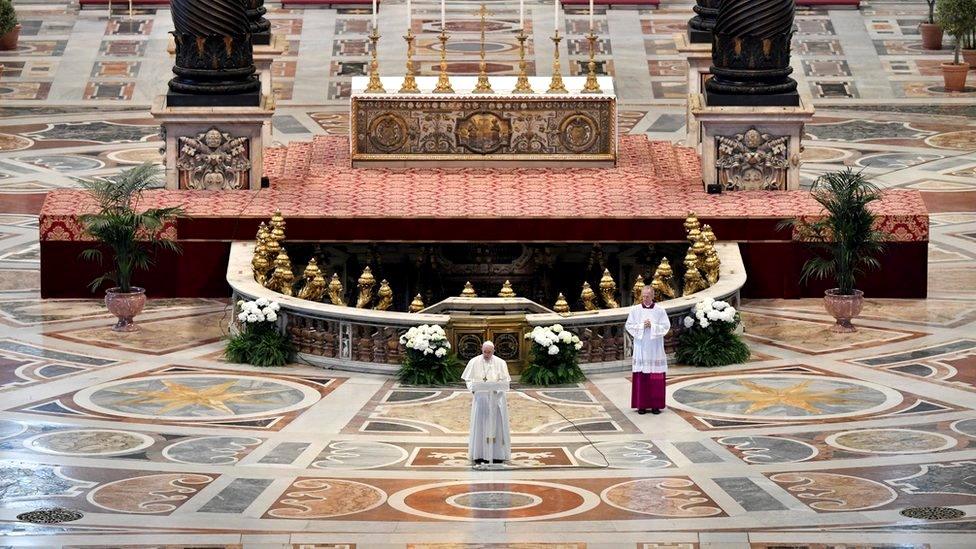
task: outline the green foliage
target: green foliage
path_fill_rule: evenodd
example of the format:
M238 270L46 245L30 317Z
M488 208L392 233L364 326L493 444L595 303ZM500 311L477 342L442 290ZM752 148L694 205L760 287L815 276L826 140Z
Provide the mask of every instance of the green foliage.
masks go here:
M827 216L815 222L787 221L786 225L796 226L804 238L818 255L807 261L802 270L801 283L811 278L818 279L834 278L840 295L853 295L856 279L868 269L877 269L880 265L877 258L882 252L887 235L874 229L875 216L869 209L868 204L881 198L881 191L865 179L860 172L854 172L849 168L844 171L824 174L816 180L811 191L813 197L826 211Z
M111 251L112 269L92 281L89 286L93 292L106 282L114 283L122 293L131 291L133 273L136 269L145 271L151 269L155 262L155 252L160 249L178 253L182 250L175 241L160 238L160 233L166 221L184 215L182 207L152 208L140 212L135 210L135 203L143 191L160 185L159 168L147 162L113 176L82 181L82 185L99 205L98 213L81 215L80 220L86 232ZM101 248L91 248L82 253L83 259L103 263L103 253Z
M976 28L976 0L937 0L936 11L937 19L944 32L954 37L955 42L954 49L954 62L959 63L960 52L963 42Z
M12 31L18 22L17 16L11 0L0 0L0 36Z
M405 356L397 375L400 382L406 384L426 386L441 386L460 381L462 370L459 362L454 354L450 353L441 358L431 354L427 354L407 347Z
M675 357L678 363L694 366L711 367L742 363L746 361L750 355L749 349L734 332L735 327L738 323L738 315L735 323L721 322L712 322L706 329L696 325L682 332L678 337L676 353Z
M531 361L521 373L521 382L531 385L546 386L583 382L585 376L578 364L578 352L571 344L559 343L560 352L555 355L549 355L546 347L533 342L531 352Z
M240 332L229 339L226 346L224 354L228 361L235 363L246 364L262 367L274 367L287 365L294 353L294 348L287 336L279 331L276 324L272 322L264 322L253 324L242 324Z

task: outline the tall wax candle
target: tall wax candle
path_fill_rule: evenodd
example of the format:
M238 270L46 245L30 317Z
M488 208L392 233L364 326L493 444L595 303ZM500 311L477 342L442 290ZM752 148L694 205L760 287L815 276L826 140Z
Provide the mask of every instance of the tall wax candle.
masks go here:
M445 0L441 0L441 15L442 31L447 29L446 28L446 11Z
M589 0L589 28L592 33L594 26L594 0Z
M519 11L519 26L520 30L525 28L524 23L524 0L520 0Z
M373 24L373 28L375 29L377 25L377 1L379 0L373 0L372 3Z
M559 0L554 0L554 28L558 33L559 25Z

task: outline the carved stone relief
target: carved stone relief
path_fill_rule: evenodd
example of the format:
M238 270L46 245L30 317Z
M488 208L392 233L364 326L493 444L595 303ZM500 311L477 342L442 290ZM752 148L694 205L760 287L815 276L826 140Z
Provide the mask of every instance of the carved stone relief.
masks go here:
M250 144L248 137L235 137L214 127L193 137L180 137L178 141L177 164L181 188L197 190L231 190L247 188L251 166L249 151Z
M718 180L724 190L786 190L787 180L789 136L774 136L763 133L753 127L743 133L732 136L715 136L715 144L717 148L716 165Z

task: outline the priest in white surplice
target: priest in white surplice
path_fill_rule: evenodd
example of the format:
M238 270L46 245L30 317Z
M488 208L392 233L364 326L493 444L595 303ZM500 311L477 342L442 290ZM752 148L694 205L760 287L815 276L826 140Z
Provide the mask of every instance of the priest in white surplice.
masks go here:
M505 393L500 391L483 392L479 391L474 394L471 411L469 445L469 457L476 466L491 462L500 463L510 459L511 455L509 421L507 410L507 401ZM462 375L462 379L466 381L470 390L473 382L490 382L511 381L506 362L494 355L494 344L487 340L482 347L482 353L469 361Z
M670 321L665 310L655 304L653 287L645 286L641 294L641 302L632 307L624 327L633 339L632 392L631 407L637 409L639 414L645 414L649 407L654 414L659 414L661 409L665 407L665 394L667 363L663 340L670 328Z

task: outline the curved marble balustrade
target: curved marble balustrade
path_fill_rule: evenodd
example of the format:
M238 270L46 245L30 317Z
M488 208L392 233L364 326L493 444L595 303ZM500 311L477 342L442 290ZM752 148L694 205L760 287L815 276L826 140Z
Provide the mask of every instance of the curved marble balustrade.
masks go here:
M624 308L572 313L565 315L549 312L547 308L523 298L451 298L417 313L363 309L310 301L283 295L263 287L254 280L250 263L254 242L237 242L232 245L226 278L234 293L234 300L264 297L281 303L280 324L291 336L299 352L299 360L320 366L352 371L392 374L397 370L403 351L398 337L410 327L422 324L439 324L451 334L452 312L470 317L473 311L482 310L483 314L504 315L508 310L525 318L525 332L535 326L559 323L580 335L585 344L579 358L584 371L592 372L628 369L632 344L622 328L629 309ZM747 280L737 243L716 243L715 248L721 262L720 278L716 284L693 295L660 302L667 310L674 329L666 339L666 347L672 348L675 335L683 329L681 320L698 301L705 297L728 300L737 306L739 291Z

